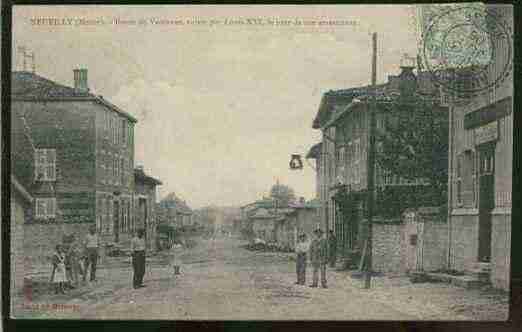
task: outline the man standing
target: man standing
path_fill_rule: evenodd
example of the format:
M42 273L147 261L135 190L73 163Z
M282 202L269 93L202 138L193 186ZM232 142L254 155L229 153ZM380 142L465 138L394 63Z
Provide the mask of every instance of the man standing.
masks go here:
M296 246L296 255L297 253L296 261L297 285L305 285L306 279L306 270L307 260L308 244L306 240L306 235L302 233L299 237L299 241Z
M99 249L99 241L98 236L96 233L96 228L93 224L89 229L89 233L86 238L86 249L87 261L83 277L83 281L86 281L87 272L89 265L91 266L90 275L90 282L96 281L96 268L97 262L99 255L98 253Z
M335 267L336 259L337 244L337 240L333 231L334 230L330 230L329 235L328 241L329 247L329 253L328 251L329 257L329 262L331 268Z
M134 272L133 277L133 286L135 289L145 287L143 284L143 279L145 272L145 248L144 229L138 229L136 237L135 235L131 241L132 263Z
M313 268L313 283L309 287L318 287L318 276L319 268L321 271L321 283L323 288L327 288L326 274L327 254L327 245L326 240L323 236L323 232L320 228L314 231L315 237L310 246L310 255L311 261Z

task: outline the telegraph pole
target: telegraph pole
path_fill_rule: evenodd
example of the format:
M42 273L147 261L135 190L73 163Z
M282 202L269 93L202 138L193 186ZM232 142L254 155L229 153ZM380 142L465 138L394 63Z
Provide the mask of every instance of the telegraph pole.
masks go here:
M375 118L376 106L376 68L377 46L377 33L372 33L372 44L373 48L372 55L372 72L371 81L372 85L371 92L372 90L371 102L369 106L368 150L367 155L367 207L368 211L367 220L367 242L366 255L365 278L365 288L367 289L371 288L372 258L372 222L374 211L374 197L375 193L374 186L375 175L374 177L375 163L375 131L376 123Z

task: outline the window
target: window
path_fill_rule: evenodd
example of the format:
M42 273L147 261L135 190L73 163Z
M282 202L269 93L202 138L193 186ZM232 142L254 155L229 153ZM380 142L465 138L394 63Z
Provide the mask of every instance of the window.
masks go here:
M113 158L113 176L114 182L116 185L119 178L118 175L119 164L118 159L115 155L115 158Z
M121 129L122 141L122 145L126 145L127 143L127 135L126 124L126 120L124 119L122 119L121 124Z
M354 142L354 161L353 165L354 175L354 183L359 184L361 180L360 164L361 154L360 139L356 139Z
M461 205L463 204L462 197L462 189L463 191L462 184L462 156L460 153L457 157L456 174L456 192L457 190L456 197L457 205Z
M103 224L103 219L105 215L105 200L102 198L100 198L99 201L100 206L99 210L99 214L97 220L97 222L96 226L97 232L100 232L102 230Z
M35 154L35 179L42 181L56 181L56 149L36 149Z
M476 160L476 156L474 152L473 151L470 155L471 176L471 188L472 202L475 203L477 202L476 183L477 179L476 165L475 167Z
M56 212L56 198L37 198L35 204L36 202L36 217L38 218L42 218L46 219L51 218L55 218Z
M123 185L124 185L125 181L124 183L125 176L124 167L124 158L122 158L124 157L120 158L120 174L121 180L120 184Z

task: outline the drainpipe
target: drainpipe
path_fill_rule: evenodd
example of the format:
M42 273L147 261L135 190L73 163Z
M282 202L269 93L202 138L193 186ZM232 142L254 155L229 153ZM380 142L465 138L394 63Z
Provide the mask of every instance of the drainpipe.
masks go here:
M454 119L453 113L454 109L453 105L450 102L449 113L449 148L448 171L448 184L447 188L448 198L448 209L447 213L448 229L448 246L447 267L449 271L451 268L451 258L452 236L452 221L451 216L452 206L453 186L452 188L453 172L453 157L454 127L453 123Z

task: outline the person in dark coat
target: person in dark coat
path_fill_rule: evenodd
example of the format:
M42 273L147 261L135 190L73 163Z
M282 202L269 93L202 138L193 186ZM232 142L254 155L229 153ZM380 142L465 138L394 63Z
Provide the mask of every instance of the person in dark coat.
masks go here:
M322 229L318 229L314 231L315 237L310 246L310 257L313 268L313 282L309 287L318 287L318 275L320 269L321 271L321 283L323 288L327 288L326 273L326 267L328 259L327 254L327 240L324 238Z
M137 231L137 234L131 241L132 263L134 272L133 275L133 286L135 289L145 287L143 284L143 279L145 272L145 241L144 236L145 232L142 228Z
M294 284L301 285L305 285L306 279L307 254L309 248L309 244L306 240L306 235L302 233L299 237L299 241L296 246L296 264L297 282Z
M335 267L336 260L337 246L337 240L333 230L330 230L328 239L329 251L328 250L329 258L329 262L331 268Z

